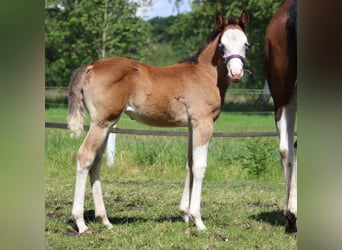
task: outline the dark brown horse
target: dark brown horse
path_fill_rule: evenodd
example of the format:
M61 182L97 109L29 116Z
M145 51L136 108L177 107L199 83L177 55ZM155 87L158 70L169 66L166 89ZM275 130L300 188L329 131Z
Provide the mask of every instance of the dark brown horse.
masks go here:
M75 135L82 133L84 120L83 103L88 110L91 122L89 131L77 153L77 160L76 183L72 214L80 234L88 230L84 220L84 201L87 176L90 176L95 209L95 217L109 228L113 228L107 216L102 195L100 176L101 160L109 130L120 119L120 115L124 112L134 120L147 124L157 126L184 126L189 127L187 171L184 189L180 204L180 210L185 221L192 220L199 230L207 229L201 220L200 205L202 184L207 164L207 156L209 141L213 133L213 124L221 112L225 94L230 82L239 82L244 73L243 69L248 42L244 30L248 20L248 15L244 10L239 18L231 18L226 21L220 13L215 17L218 29L213 38L191 61L186 61L167 67L155 67L122 57L110 58L93 62L76 70L71 79L69 89L69 108L68 125Z
M297 66L297 32L296 30L297 0L286 0L272 18L266 30L264 58L265 60L265 72L275 107L275 115L276 125L280 138L280 144L279 148L281 159L281 164L285 174L286 192L286 199L284 212L286 219L286 227L291 231L296 231L297 209L297 162L294 141L294 133L296 113Z

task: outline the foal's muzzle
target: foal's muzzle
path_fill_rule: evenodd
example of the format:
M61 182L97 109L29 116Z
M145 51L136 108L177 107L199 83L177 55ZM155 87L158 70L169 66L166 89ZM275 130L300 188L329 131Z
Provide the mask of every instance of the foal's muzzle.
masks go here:
M223 57L224 62L227 66L228 71L228 75L231 80L231 81L236 83L239 82L244 74L244 70L243 67L246 60L245 57L242 56L238 54L232 54L234 55L224 56ZM230 62L233 59L239 59L237 60L241 61L241 66L239 62L238 64L240 65L231 65Z

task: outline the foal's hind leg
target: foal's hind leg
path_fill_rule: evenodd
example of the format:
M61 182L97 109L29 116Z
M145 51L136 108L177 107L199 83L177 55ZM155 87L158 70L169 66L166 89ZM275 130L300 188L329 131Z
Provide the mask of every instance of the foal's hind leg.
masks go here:
M105 207L103 199L101 183L100 178L100 173L102 162L102 157L105 146L104 142L102 146L99 150L95 158L93 167L90 169L89 174L91 184L94 203L95 209L95 215L96 219L102 223L109 229L113 228L113 227L109 220L107 216Z
M183 193L180 204L180 211L184 221L187 223L189 222L189 214L190 198L193 180L192 168L193 162L193 155L192 149L193 151L193 146L192 134L193 132L191 126L189 127L188 140L188 152L186 168L186 175L184 188Z
M72 216L76 224L80 234L88 230L84 220L84 203L86 184L87 177L90 170L95 166L101 163L100 159L102 155L104 143L107 137L108 132L108 128L104 128L94 123L90 125L90 129L86 137L78 151L77 156L77 162L76 179L74 199L72 211ZM94 171L93 178L93 192L95 189L96 197L101 196L101 201L102 199L102 195L98 187L100 183L96 181L95 177L99 172L99 168L95 167ZM102 205L98 205L98 209L102 212L101 210L105 211L104 206L102 201Z

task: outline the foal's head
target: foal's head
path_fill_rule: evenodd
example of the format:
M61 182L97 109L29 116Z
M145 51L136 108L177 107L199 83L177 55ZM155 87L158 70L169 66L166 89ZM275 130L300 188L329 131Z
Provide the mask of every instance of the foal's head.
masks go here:
M248 22L248 15L246 11L243 11L240 18L230 18L226 20L219 12L216 17L216 22L219 29L221 33L219 44L222 54L222 58L227 67L228 73L229 78L234 82L239 82L242 77L244 73L243 67L245 62L245 55L249 45L246 36L244 32L246 26Z

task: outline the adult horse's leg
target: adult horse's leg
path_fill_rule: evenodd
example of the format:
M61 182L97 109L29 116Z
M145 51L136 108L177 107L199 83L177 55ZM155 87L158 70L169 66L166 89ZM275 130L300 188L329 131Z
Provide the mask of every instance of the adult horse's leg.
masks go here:
M280 138L280 143L279 150L281 158L281 164L285 175L286 193L285 207L284 211L286 219L286 225L291 231L295 230L296 226L297 210L297 188L296 177L297 171L295 161L294 137L294 133L296 110L296 92L291 99L290 103L286 105L281 108L281 116L277 123L277 128L279 132Z
M290 189L288 206L288 210L289 212L287 216L286 223L287 228L292 232L297 232L297 227L296 223L297 219L297 141L294 146L294 153L293 166L291 178Z
M84 220L84 203L86 184L87 177L90 171L92 171L91 176L93 180L92 184L93 188L93 193L95 190L94 199L96 198L97 205L95 205L96 214L101 216L103 222L107 223L108 228L110 223L109 222L105 210L102 198L102 194L100 185L100 181L96 181L96 176L99 175L100 168L98 167L101 162L102 155L105 142L109 131L109 127L104 128L95 123L92 123L89 131L85 139L79 149L77 155L77 162L76 179L74 199L72 211L72 216L78 228L80 234L88 230Z
M188 149L187 156L186 173L185 184L180 204L180 211L184 221L187 223L189 222L189 215L190 197L192 188L193 178L192 170L193 160L193 151L192 153L193 147L193 135L193 131L191 125L189 125L188 140Z
M193 122L192 126L193 132L193 147L192 151L193 159L192 171L193 179L190 202L189 213L190 217L195 224L198 230L205 230L206 228L202 221L200 209L201 199L202 185L207 165L207 157L209 142L211 137L213 133L213 120L209 119L204 120L200 120Z

